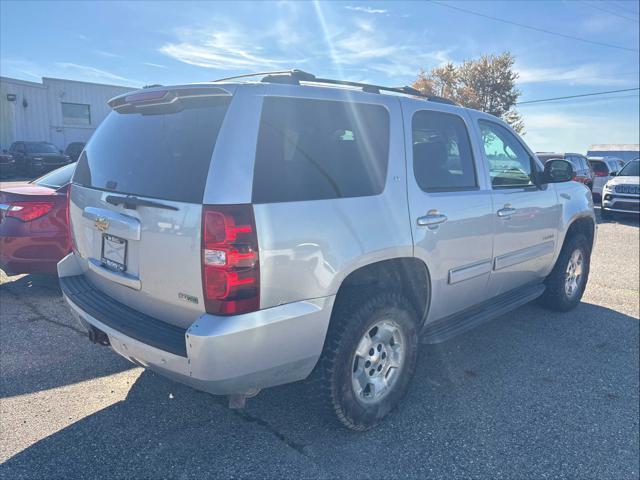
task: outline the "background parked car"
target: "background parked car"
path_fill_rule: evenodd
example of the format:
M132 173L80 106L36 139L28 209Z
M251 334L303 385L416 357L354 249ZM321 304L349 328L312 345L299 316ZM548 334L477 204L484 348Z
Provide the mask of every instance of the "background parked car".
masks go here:
M613 213L640 213L640 160L636 159L629 162L620 170L617 175L606 184L603 190L603 194L601 214L605 218L611 217Z
M622 168L620 163L625 164L621 159L606 157L607 158L599 157L589 157L588 160L594 172L593 186L592 191L594 198L601 199L603 189L605 184L616 175L618 171Z
M9 153L4 150L0 154L0 178L4 178L10 176L14 174L16 170L15 161L14 157Z
M27 175L34 176L50 171L70 163L70 158L62 153L56 146L48 142L17 141L13 143L10 148L10 152L15 159L17 168Z
M36 273L57 274L56 265L70 250L67 209L67 195L72 174L75 167L75 163L56 170L31 182L8 182L0 185L0 266L7 274Z
M81 153L84 148L85 144L84 142L73 142L68 144L65 150L64 154L70 157L72 162L76 162L78 159Z
M576 174L574 180L587 186L591 191L593 187L594 174L588 161L585 156L577 153L564 153L542 152L537 152L536 154L541 161L545 163L549 160L558 158L566 160L572 163Z

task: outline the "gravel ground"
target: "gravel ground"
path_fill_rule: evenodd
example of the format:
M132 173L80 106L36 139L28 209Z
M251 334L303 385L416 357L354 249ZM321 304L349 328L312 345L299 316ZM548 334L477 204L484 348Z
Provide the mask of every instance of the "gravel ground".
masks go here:
M630 219L600 224L589 285L582 303L571 313L557 315L530 304L446 343L421 348L416 379L404 403L375 430L358 434L341 429L314 406L314 393L305 382L267 390L249 401L245 411L227 410L224 399L199 392L133 366L108 349L89 344L64 306L56 280L30 276L1 277L0 293L0 423L0 478L207 478L211 477L312 478L549 478L638 479L639 470L639 223Z

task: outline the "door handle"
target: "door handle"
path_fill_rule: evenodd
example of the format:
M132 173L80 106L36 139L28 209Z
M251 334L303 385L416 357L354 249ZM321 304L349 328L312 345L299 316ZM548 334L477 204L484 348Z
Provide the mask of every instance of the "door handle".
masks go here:
M443 223L448 219L446 215L435 212L430 212L426 214L428 215L422 216L417 218L417 226L424 226L431 227L436 226Z
M515 213L516 209L511 206L510 204L506 204L503 208L497 211L497 215L502 218L509 217Z

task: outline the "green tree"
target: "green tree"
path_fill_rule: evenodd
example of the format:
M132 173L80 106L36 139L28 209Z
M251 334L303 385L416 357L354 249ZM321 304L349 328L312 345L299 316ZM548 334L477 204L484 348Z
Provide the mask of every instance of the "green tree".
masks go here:
M508 51L498 55L484 55L476 60L467 60L457 66L450 62L427 73L421 70L412 86L425 94L436 95L449 98L466 107L472 108L486 112L501 118L519 133L524 134L524 124L520 115L514 108L521 92L515 87L518 74L513 69L515 58Z

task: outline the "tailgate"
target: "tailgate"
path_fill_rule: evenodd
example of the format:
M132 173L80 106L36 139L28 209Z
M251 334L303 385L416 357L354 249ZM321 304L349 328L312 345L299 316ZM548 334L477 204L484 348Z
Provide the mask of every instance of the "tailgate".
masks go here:
M193 89L176 92L170 89L120 97L109 103L114 109L94 134L80 157L73 179L70 200L70 219L76 247L86 276L99 291L137 311L182 328L188 327L205 311L202 296L201 247L202 198L217 137L231 98L229 94L219 88L203 88L195 95Z

